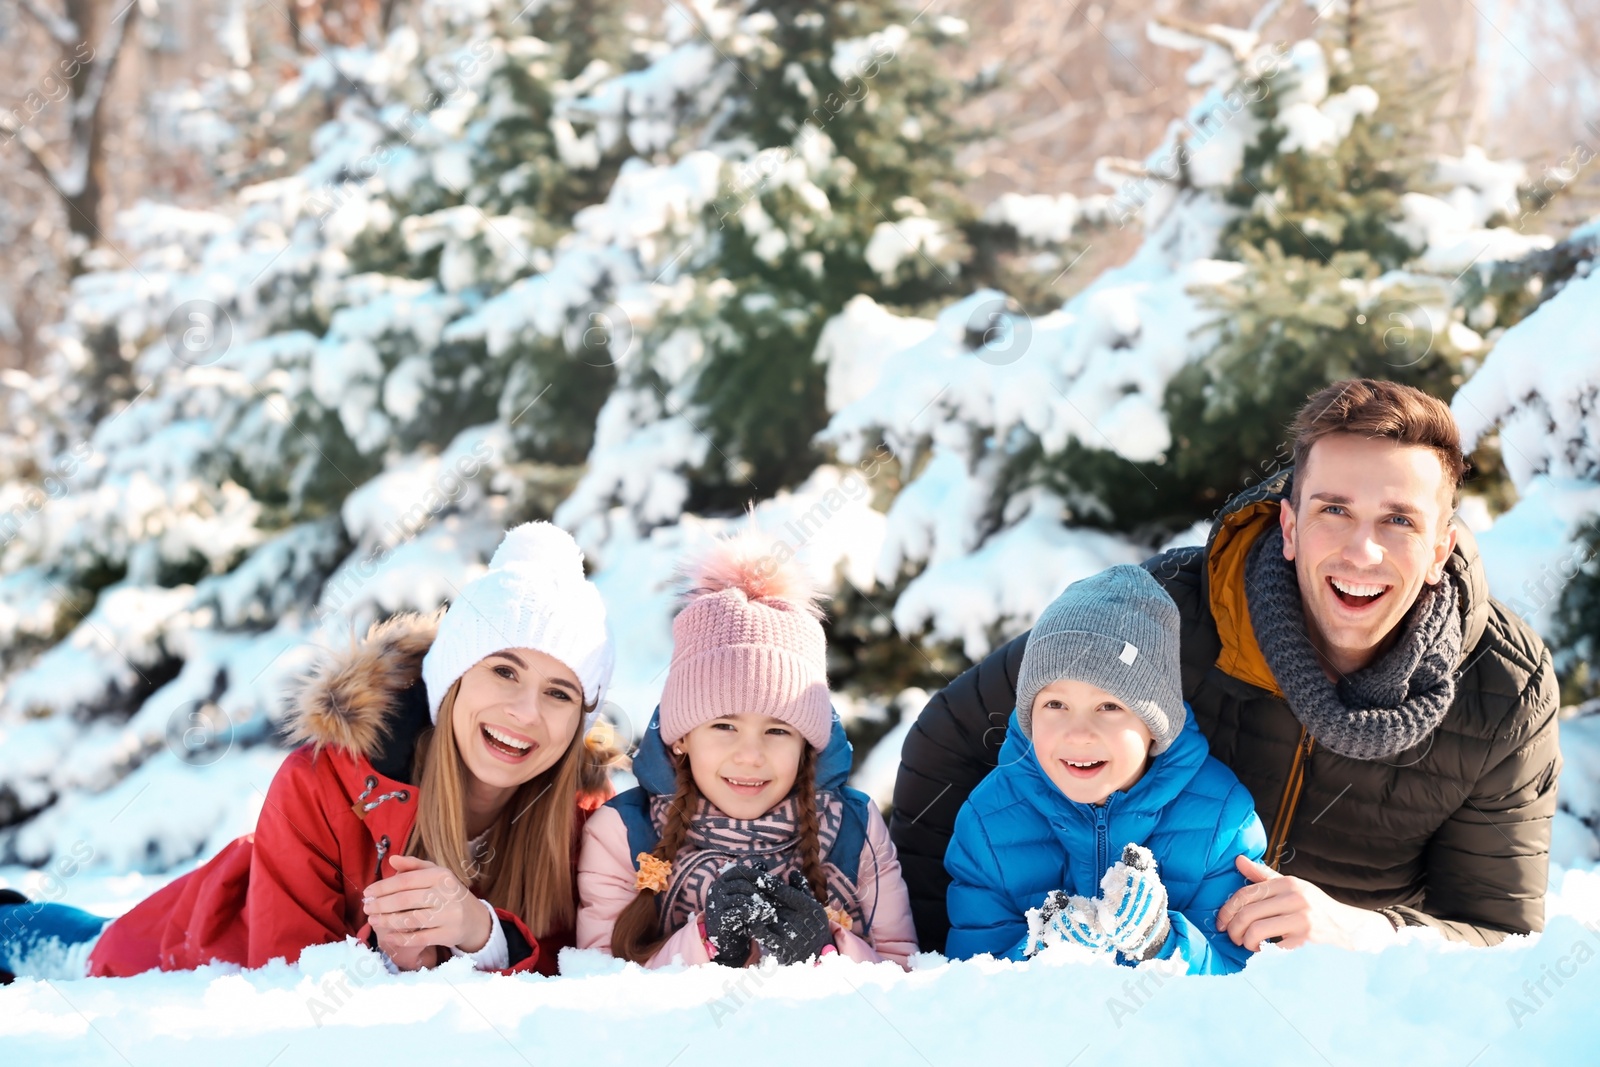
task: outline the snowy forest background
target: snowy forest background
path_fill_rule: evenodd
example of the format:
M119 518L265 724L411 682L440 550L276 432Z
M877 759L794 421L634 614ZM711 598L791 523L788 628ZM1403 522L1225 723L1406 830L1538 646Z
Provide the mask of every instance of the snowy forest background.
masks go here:
M1394 377L1448 399L1476 451L1462 517L1478 533L1495 595L1531 620L1557 651L1567 702L1556 869L1600 861L1600 681L1588 666L1600 620L1600 183L1600 3L1581 0L1459 5L1159 0L1118 5L648 0L310 0L0 0L0 52L11 90L0 125L0 879L40 895L80 871L127 876L73 902L118 908L250 830L278 761L286 694L313 658L388 614L446 603L515 522L548 517L577 535L612 613L621 664L607 716L630 736L649 718L669 655L673 568L688 547L751 520L786 542L830 592L830 676L857 749L856 782L888 804L901 736L931 691L1021 629L1071 580L1203 537L1221 501L1286 463L1285 422L1306 393L1345 375Z

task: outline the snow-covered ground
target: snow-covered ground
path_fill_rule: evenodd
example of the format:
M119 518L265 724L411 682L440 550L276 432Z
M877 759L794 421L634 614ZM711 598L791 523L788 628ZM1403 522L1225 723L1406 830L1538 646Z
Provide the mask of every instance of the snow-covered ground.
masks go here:
M1380 952L1267 948L1238 976L1195 978L1051 954L1025 964L918 957L913 972L833 958L819 966L732 972L714 965L653 973L586 951L562 954L563 977L482 975L458 959L432 972L390 977L368 951L353 942L312 948L295 968L279 964L248 973L225 967L116 979L18 982L0 991L0 1060L7 1064L287 1065L338 1062L625 1065L651 1067L696 1063L934 1065L987 1063L1072 1065L1133 1064L1438 1064L1452 1067L1592 1063L1600 967L1600 872L1559 873L1545 933L1490 949L1466 949L1419 930ZM87 903L136 896L156 883L73 881L69 898Z

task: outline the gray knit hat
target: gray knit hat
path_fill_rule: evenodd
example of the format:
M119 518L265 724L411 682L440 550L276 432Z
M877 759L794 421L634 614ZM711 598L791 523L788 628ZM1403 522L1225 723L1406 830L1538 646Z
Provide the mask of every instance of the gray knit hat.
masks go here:
M1146 724L1154 740L1153 755L1166 751L1185 724L1179 656L1179 614L1173 599L1143 567L1124 563L1072 584L1043 611L1028 639L1018 676L1017 713L1022 733L1032 741L1032 704L1038 693L1052 682L1068 679L1089 683L1114 695Z

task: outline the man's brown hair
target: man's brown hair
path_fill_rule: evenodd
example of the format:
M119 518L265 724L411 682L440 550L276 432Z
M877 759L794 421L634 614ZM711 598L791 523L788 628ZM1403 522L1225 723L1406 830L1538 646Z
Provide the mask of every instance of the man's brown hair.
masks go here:
M1400 444L1428 447L1438 456L1451 489L1451 509L1458 505L1459 488L1468 467L1461 449L1459 429L1447 404L1413 387L1389 381L1362 378L1332 383L1308 398L1290 427L1294 441L1293 460L1296 470L1303 471L1312 445L1333 432L1388 438ZM1292 486L1291 503L1299 508L1299 482Z

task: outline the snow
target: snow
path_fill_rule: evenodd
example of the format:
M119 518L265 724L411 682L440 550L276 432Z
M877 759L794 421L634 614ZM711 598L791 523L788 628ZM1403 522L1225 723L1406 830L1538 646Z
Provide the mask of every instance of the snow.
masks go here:
M1560 792L1560 809L1557 814L1552 845L1552 862L1576 869L1591 867L1600 862L1600 844L1592 830L1600 824L1600 715L1594 714L1600 707L1594 700L1575 709L1561 724L1561 746L1564 762Z
M120 873L131 871L170 871L185 861L214 854L236 837L253 830L268 787L286 753L260 745L232 753L225 750L190 762L165 749L108 789L100 793L74 792L20 829L12 843L20 860L42 866L74 848L86 848L93 853L84 865Z
M54 630L61 606L58 589L54 589L45 569L38 567L28 567L0 576L0 647L9 647L20 644L30 638L39 639L49 636Z
M848 301L842 311L825 324L815 352L815 359L826 366L827 405L830 411L839 411L867 394L876 383L887 357L896 351L908 348L924 340L935 328L931 320L898 316L862 293Z
M904 26L892 25L862 38L837 42L830 60L830 69L843 83L853 78L874 76L879 64L892 62L896 54L906 46L910 35Z
M845 459L858 461L880 437L906 470L924 453L929 459L890 505L878 580L892 584L905 568L928 567L903 591L893 614L899 632L961 641L969 655L988 649L993 635L1023 630L1068 580L1116 562L1138 562L1150 549L1101 534L1064 529L1061 501L1039 502L1026 526L996 532L985 527L997 478L1006 460L1005 448L972 454L974 436L1002 443L1023 432L1037 437L1047 452L1059 452L1072 440L1137 461L1158 460L1171 445L1161 399L1172 376L1207 346L1208 316L1193 293L1197 286L1221 284L1241 271L1241 265L1208 258L1174 264L1165 251L1214 217L1199 211L1197 223L1186 213L1174 213L1128 265L1108 271L1056 312L1030 319L1010 313L1003 293L982 290L941 310L931 330L912 322L905 349L884 357L879 332L867 329L827 335L830 367L878 366L865 380L831 395L842 401L823 436ZM1038 572L1009 565L993 546L997 543L1030 562L1045 561ZM846 314L860 320L865 309L853 306Z
M167 653L162 642L170 625L180 625L193 599L193 586L164 587L119 584L102 592L94 608L67 637L44 653L32 666L12 677L3 696L6 711L29 716L65 716L99 707L117 695L134 690L143 680L142 669L152 667Z
M689 492L688 480L679 469L703 463L711 445L688 418L676 414L663 418L664 413L682 410L682 402L672 405L656 391L618 389L608 397L599 414L589 468L575 490L557 509L553 521L572 531L586 550L604 558L604 545L625 526L639 524L648 527L671 521L681 514Z
M1064 527L1061 521L1063 510L1060 499L1042 491L1036 496L1023 520L995 535L972 554L931 564L901 593L892 616L901 634L918 634L926 626L934 639L960 642L967 657L976 660L987 654L997 643L1029 628L1042 610L1069 584L1120 563L1141 563L1149 554L1148 548L1099 531Z
M1368 86L1360 85L1325 99L1319 106L1303 101L1281 109L1277 121L1288 131L1279 148L1285 152L1302 151L1312 154L1327 152L1347 138L1357 117L1370 117L1375 113L1379 102L1377 93Z
M509 451L506 433L500 425L493 423L463 430L439 456L417 453L395 458L389 468L352 491L341 504L340 515L345 529L356 543L368 550L380 544L391 548L417 534L446 509L460 507L483 495L482 487Z
M939 270L940 256L950 242L940 221L929 217L913 215L893 222L886 220L877 224L864 254L867 264L886 281L892 281L903 262L914 257L924 257Z
M1060 451L1071 440L1109 449L1135 461L1156 459L1171 444L1160 402L1168 381L1204 344L1209 317L1190 292L1194 286L1224 282L1243 269L1239 264L1207 259L1172 270L1146 259L1105 273L1058 312L1032 319L1009 314L1003 293L981 290L939 312L936 331L886 360L874 388L837 411L825 434L851 455L876 431L885 434L898 450L951 418L980 426L1002 441L1018 425L1040 438L1048 452Z
M902 691L891 701L899 720L873 747L859 763L851 778L850 785L868 794L883 810L891 807L903 744L917 718L929 700L930 694L923 689L912 687ZM843 718L845 713L836 695L835 704ZM887 715L889 708L873 708Z
M1504 225L1486 230L1458 207L1436 197L1409 191L1400 197L1404 220L1399 230L1409 241L1427 249L1416 263L1424 269L1439 273L1463 273L1474 264L1518 259L1534 251L1550 247L1552 239L1546 235L1520 233Z
M447 514L413 537L391 544L382 542L368 549L357 549L327 578L315 609L316 617L336 632L362 635L371 624L399 611L429 612L454 598L462 585L486 571L486 562L503 535L505 524Z
M1087 215L1093 216L1074 195L1023 194L1010 192L1003 194L984 211L983 218L986 222L1010 225L1027 240L1039 244L1061 243L1069 239L1078 223Z
M831 957L818 965L730 972L717 966L649 971L593 953L563 952L563 977L490 975L455 959L432 971L391 977L374 954L353 942L312 947L293 968L279 963L248 973L223 966L129 978L46 982L24 978L0 991L0 1037L13 1061L63 1063L329 1062L371 1055L378 1032L387 1062L506 1061L635 1064L687 1056L710 1062L760 1051L762 1063L812 1064L820 1053L816 1040L795 1040L802 1017L827 1020L815 1032L849 1062L915 1065L982 1062L1120 1064L1129 1062L1235 1064L1246 1048L1265 1063L1401 1062L1494 1065L1584 1062L1600 987L1600 874L1575 870L1559 881L1545 933L1484 950L1448 945L1426 932L1414 932L1378 952L1267 948L1239 975L1211 979L1172 975L1156 962L1132 970L1055 948L1026 963L917 956L912 972ZM81 875L60 879L69 900L114 894Z
M1595 421L1593 398L1600 389L1600 332L1594 328L1596 308L1600 306L1600 273L1574 278L1563 289L1503 335L1480 369L1459 390L1452 404L1466 446L1474 443L1498 424L1504 459L1510 479L1521 489L1537 474L1593 479L1600 473L1600 427Z
M1575 276L1562 290L1504 333L1477 372L1458 391L1451 406L1468 448L1496 429L1506 470L1521 499L1478 538L1488 569L1492 592L1543 634L1553 636L1554 613L1564 589L1589 559L1589 549L1578 537L1600 511L1600 428L1595 421L1595 396L1600 393L1600 336L1595 311L1600 305L1600 275Z
M1562 592L1583 566L1591 560L1590 549L1575 539L1580 529L1593 528L1594 515L1600 514L1600 483L1540 476L1527 483L1517 504L1477 537L1493 595L1542 634L1554 636L1554 617Z

